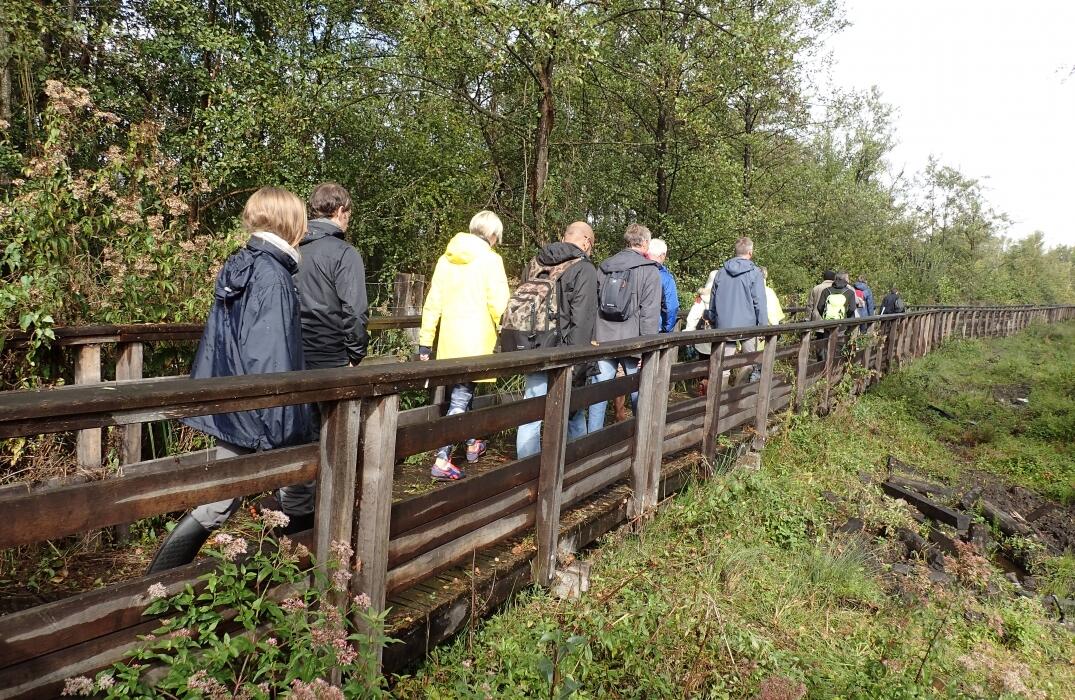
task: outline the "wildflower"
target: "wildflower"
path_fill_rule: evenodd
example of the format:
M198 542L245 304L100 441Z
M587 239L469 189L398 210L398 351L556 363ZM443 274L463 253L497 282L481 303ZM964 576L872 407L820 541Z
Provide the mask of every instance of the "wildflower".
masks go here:
M262 523L268 528L281 528L287 526L290 521L289 517L281 511L266 509L262 509L260 517Z
M181 628L183 629L176 630L172 632L168 635L169 638L184 639L190 639L193 635L192 631L188 628Z
M333 573L332 578L332 586L335 591L340 592L346 592L348 584L353 575L348 571L340 569Z
M218 680L209 676L206 671L200 670L191 676L187 684L189 690L201 693L210 698L220 698L231 697L226 687Z
M223 553L225 558L230 561L234 561L241 554L247 553L248 544L245 538L238 537L225 548Z
M167 597L167 589L163 584L158 582L151 585L147 591L150 600L157 600Z
M297 559L303 559L309 556L310 552L308 548L304 545L300 543L295 546L294 555Z
M334 540L330 546L330 550L339 562L349 562L352 555L353 551L349 544L345 542L337 540Z
M317 627L310 630L310 640L315 647L322 647L334 644L335 640L339 637L339 633L335 630L322 627Z
M337 662L342 665L350 665L356 660L358 655L353 646L344 639L337 639L332 642L335 649Z
M281 608L288 612L296 612L306 610L306 604L303 600L296 598L287 598L281 604Z
M265 644L270 647L278 647L278 640L273 637L269 637L264 640Z
M100 690L106 690L110 689L115 685L115 681L113 676L109 674L101 675L97 680L97 685Z
M327 683L322 679L317 679L309 683L304 682L296 678L292 683L292 690L289 697L295 700L344 700L345 697L340 689Z
M364 610L370 608L372 604L372 602L368 594L362 593L353 597L353 601L357 607Z
M94 684L92 680L84 676L65 679L65 685L61 695L68 696L89 696L93 694L94 690Z
M226 533L219 533L214 536L212 543L219 547L225 547L232 542L235 538L231 535Z
M164 224L163 216L159 214L154 214L147 217L147 223L151 230L155 231L159 231L163 230Z

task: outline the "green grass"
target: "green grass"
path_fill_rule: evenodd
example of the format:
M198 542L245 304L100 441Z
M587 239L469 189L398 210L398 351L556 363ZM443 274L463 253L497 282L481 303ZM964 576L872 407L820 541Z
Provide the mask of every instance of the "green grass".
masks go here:
M1014 596L998 573L983 573L970 555L951 566L962 583L948 588L931 586L920 576L893 578L885 563L899 546L888 538L844 538L833 533L848 516L862 517L872 529L911 523L905 509L862 482L860 472L878 472L890 452L938 476L951 477L968 466L992 471L1059 497L1070 482L1069 445L1071 385L1064 382L1075 363L1075 325L1030 330L1021 337L982 343L959 342L887 379L878 390L823 419L795 416L768 446L760 473L731 473L689 486L637 534L615 533L590 555L593 573L590 592L580 601L558 601L536 590L523 593L506 609L481 624L475 636L435 650L426 665L396 685L396 696L405 698L568 697L591 698L797 698L793 691L801 682L809 698L1025 697L1075 698L1075 635L1049 622L1039 602ZM919 417L930 402L993 429L990 441L954 443L951 422ZM990 382L1030 385L1029 409L990 405ZM1046 560L1045 585L1056 592L1071 591L1073 568L1071 556ZM989 576L1000 584L1000 594L984 594ZM821 495L827 490L840 497L835 505Z

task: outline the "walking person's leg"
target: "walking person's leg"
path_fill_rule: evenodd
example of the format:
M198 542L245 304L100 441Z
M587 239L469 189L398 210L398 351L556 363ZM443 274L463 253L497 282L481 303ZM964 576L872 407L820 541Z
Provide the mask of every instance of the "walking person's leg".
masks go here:
M634 357L627 357L619 359L624 369L625 376L635 374L639 371L640 358ZM632 411L637 418L637 411L638 393L636 389L631 395Z
M436 459L430 475L435 479L442 480L455 480L465 477L464 473L451 462L451 454L455 445L445 445L437 451ZM474 393L474 384L469 382L452 385L449 401L449 407L446 415L450 416L466 412L470 407Z
M517 460L539 453L541 445L541 431L542 421L540 420L519 426L517 433ZM547 395L547 373L542 372L527 374L525 378L524 398L532 398Z
M588 409L588 415L587 422L588 432L592 433L604 428L608 400L590 405ZM591 383L603 382L615 378L616 372L616 364L611 360L602 359L597 362L598 370L598 374L591 379Z
M202 505L195 508L181 518L161 544L146 573L159 572L187 564L194 560L198 552L213 530L219 528L239 508L241 501L238 497ZM253 450L218 441L216 448L216 460L250 454Z

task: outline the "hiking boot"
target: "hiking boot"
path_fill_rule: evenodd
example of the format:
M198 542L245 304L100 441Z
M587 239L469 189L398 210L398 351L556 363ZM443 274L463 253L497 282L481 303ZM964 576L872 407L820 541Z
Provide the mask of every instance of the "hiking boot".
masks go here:
M193 561L210 534L210 530L204 527L188 513L178 522L171 532L167 534L147 570L147 574L164 571L184 565Z

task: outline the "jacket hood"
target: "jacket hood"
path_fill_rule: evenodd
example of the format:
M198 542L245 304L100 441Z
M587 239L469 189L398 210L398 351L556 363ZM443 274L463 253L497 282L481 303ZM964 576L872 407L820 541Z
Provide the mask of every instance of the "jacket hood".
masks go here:
M298 253L275 235L258 232L252 235L247 244L233 254L226 260L217 277L214 292L215 297L222 300L233 299L243 294L255 272L257 258L267 257L274 260L293 275L298 271Z
M449 243L445 252L445 256L450 263L464 265L470 263L483 253L490 250L489 244L483 239L476 235L466 232L456 234Z
M600 269L607 274L613 272L626 270L649 265L657 266L655 262L646 258L640 253L634 250L628 248L620 251L607 259L601 263Z
M537 255L537 259L540 264L546 266L553 266L574 259L584 259L588 256L575 244L559 241L561 242L554 242L544 247Z
M732 277L736 277L756 269L756 265L751 260L739 257L733 257L725 262L723 267L726 273Z
M300 244L301 246L326 237L333 236L344 239L344 231L328 219L321 218L308 221L307 232Z

